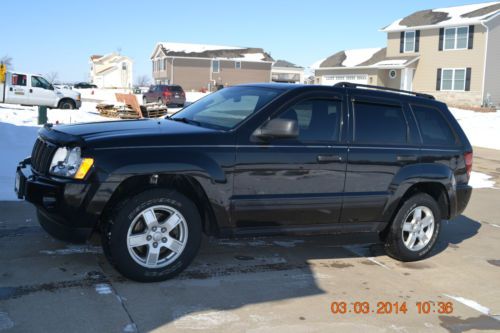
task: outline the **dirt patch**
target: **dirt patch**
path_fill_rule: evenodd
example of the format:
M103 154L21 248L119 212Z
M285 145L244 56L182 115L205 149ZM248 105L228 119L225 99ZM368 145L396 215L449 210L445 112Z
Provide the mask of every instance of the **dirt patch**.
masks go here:
M434 267L430 265L429 264L421 262L406 262L404 263L399 263L400 266L404 268L415 269L426 269Z

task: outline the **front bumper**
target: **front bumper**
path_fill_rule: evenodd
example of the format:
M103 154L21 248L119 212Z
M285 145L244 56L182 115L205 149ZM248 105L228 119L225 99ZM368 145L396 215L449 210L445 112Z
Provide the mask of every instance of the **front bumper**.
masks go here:
M76 109L79 109L81 107L82 103L82 102L81 100L77 100L76 99L75 104Z
M59 228L69 233L73 232L83 236L90 236L98 221L98 215L90 213L86 209L94 191L93 190L92 184L70 180L57 180L35 174L31 169L30 159L26 159L19 164L16 171L16 177L15 190L19 199L24 199L37 207L39 214L43 216L45 224L50 224L50 227ZM48 225L43 225L46 230Z

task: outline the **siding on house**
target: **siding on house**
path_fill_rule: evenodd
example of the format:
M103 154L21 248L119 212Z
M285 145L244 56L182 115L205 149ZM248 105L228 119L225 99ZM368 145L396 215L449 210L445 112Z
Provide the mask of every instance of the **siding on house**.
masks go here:
M488 69L485 74L484 91L484 98L486 99L489 94L490 96L490 102L496 105L500 105L500 15L485 24L489 27L486 61L486 68Z
M315 75L317 79L323 76L330 75L343 75L347 74L360 75L364 75L364 74L368 75L368 84L375 85L379 85L380 80L378 73L378 69L375 68L371 69L363 69L348 68L344 69L315 69ZM315 83L321 84L321 82L317 82Z
M436 98L451 104L470 105L480 105L483 101L482 90L484 67L484 62L486 39L486 31L484 27L480 25L474 25L474 34L473 49L457 50L447 50L439 51L439 28L420 30L420 48L419 53L421 56L418 62L415 73L413 83L413 89L416 91L433 94ZM436 90L437 75L437 68L466 68L471 67L471 80L470 91L459 91L461 92L449 91L444 92ZM401 55L400 50L400 32L388 32L387 53L388 56L394 56ZM412 55L415 53L403 53Z

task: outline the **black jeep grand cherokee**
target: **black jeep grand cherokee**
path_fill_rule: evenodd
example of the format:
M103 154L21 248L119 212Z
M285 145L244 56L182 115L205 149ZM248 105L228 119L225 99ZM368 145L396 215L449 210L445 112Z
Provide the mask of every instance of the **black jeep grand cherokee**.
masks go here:
M138 281L155 281L167 279L181 272L191 261L199 249L202 233L223 237L298 233L377 232L385 243L388 255L403 261L423 259L436 243L442 219L452 219L464 210L472 193L468 184L472 163L472 148L466 136L445 105L426 95L343 83L332 87L277 84L258 84L230 87L209 95L169 118L158 120L113 121L41 128L30 159L21 162L17 169L16 188L19 196L37 205L39 223L54 237L70 241L83 241L95 230L100 230L105 254L123 275Z

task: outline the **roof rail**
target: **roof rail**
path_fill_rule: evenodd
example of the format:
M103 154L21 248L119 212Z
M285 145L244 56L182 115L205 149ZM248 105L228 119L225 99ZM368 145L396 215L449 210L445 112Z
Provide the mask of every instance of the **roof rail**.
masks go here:
M361 84L346 82L339 82L334 85L334 87L347 88L357 88L359 87L377 90L378 90L401 93L425 98L435 100L435 97L429 94L415 92L411 91L403 90L372 85Z

